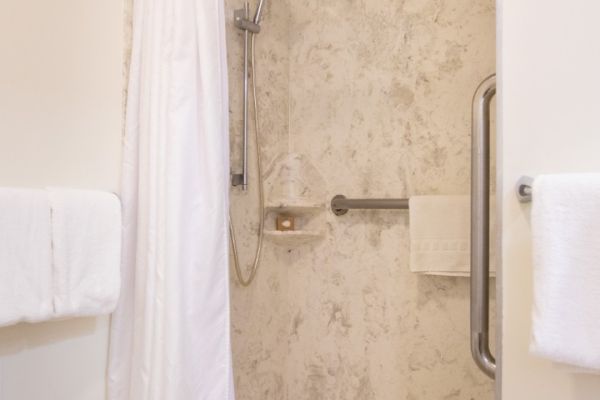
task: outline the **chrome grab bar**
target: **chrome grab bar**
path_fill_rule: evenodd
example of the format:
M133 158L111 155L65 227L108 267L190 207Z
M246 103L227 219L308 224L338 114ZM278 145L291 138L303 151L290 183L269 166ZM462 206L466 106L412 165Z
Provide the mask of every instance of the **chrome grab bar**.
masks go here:
M334 214L338 216L344 215L351 209L409 209L409 199L349 199L342 195L335 195L331 201L331 209Z
M482 82L475 92L472 105L472 149L471 178L471 299L470 307L471 333L471 351L475 362L485 374L494 380L496 371L496 362L489 348L489 282L490 214L490 107L491 101L496 92L496 75L491 75Z

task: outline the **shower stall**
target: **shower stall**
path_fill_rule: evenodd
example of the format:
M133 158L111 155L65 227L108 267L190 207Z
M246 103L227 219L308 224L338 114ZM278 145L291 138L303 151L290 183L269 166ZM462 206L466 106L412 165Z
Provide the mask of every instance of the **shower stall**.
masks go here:
M226 2L228 8L232 169L231 215L239 230L233 246L232 335L237 399L385 399L494 398L494 360L490 349L489 320L495 327L495 280L487 279L489 235L476 242L479 269L468 278L420 275L409 272L408 198L417 195L470 193L472 100L479 83L495 71L495 3L487 0L462 0L458 2L334 1L268 1L251 5L232 0ZM481 155L489 155L493 137L490 127L490 78L475 99L475 117L482 116L474 136ZM489 196L483 196L492 166L486 157L475 172L482 180L474 188L482 200L475 221L489 221ZM280 221L289 221L293 229L281 228ZM480 233L489 232L489 225L483 224ZM467 310L473 296L471 319Z

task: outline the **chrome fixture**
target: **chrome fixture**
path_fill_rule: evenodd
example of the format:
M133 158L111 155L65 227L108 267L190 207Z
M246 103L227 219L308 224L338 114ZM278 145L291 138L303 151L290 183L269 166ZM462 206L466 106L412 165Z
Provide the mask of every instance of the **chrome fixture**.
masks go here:
M249 13L248 4L246 3L245 9L239 9L234 11L234 25L239 29L253 33L260 33L260 25L249 19Z
M496 92L496 75L491 75L481 83L474 94L472 106L472 151L471 174L471 299L470 307L471 331L471 352L476 363L485 374L494 380L496 371L496 362L489 348L489 318L490 222L490 111L491 101Z
M244 31L243 112L243 169L241 174L232 174L232 186L242 185L242 190L247 190L248 182L248 145L249 121L248 117L249 111L249 81L252 81L252 96L254 112L255 141L259 205L259 216L258 241L254 257L248 278L244 278L241 269L233 219L230 212L229 221L229 229L235 272L239 282L244 287L249 286L256 276L261 257L263 244L265 219L264 182L262 174L262 163L260 139L259 107L257 97L256 65L255 58L255 34L260 32L260 22L263 8L264 0L260 0L253 20L249 20L249 3L245 3L244 9L234 11L234 25ZM252 73L250 80L249 75L250 69Z
M338 216L344 215L351 209L400 209L405 210L409 208L409 199L348 199L342 195L335 195L331 201L331 209L334 214Z
M532 201L532 189L534 178L527 176L523 176L517 181L516 190L518 201L522 203L527 203Z
M262 17L263 8L264 4L264 0L260 0L254 17L254 21L253 22L258 25L259 24Z
M249 89L250 58L249 53L252 53L251 57L254 58L254 34L260 33L260 22L263 10L264 0L260 0L255 15L253 19L250 19L250 8L249 3L245 3L244 8L240 9L234 11L234 25L239 29L244 31L244 56L243 79L243 120L242 161L242 172L238 174L232 174L232 186L241 186L243 190L247 190L248 180L248 145L249 123L248 115L249 113ZM254 79L255 72L253 69L252 74ZM251 51L248 49L252 47Z

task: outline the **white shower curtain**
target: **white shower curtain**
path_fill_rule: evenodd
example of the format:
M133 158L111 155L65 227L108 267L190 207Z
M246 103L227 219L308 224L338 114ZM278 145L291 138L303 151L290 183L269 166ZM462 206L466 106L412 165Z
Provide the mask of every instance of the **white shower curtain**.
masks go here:
M223 0L135 0L133 49L128 94L122 185L124 224L123 285L120 303L112 319L108 376L108 400L229 400L234 398L231 372L227 224L229 168L227 76Z

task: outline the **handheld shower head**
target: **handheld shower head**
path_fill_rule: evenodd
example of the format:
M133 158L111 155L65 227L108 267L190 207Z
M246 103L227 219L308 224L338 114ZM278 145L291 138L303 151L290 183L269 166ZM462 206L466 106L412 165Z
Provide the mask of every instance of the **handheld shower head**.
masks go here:
M255 24L259 24L260 22L263 10L263 7L265 0L259 0L259 2L257 8L256 13L254 17L254 21L253 21Z

